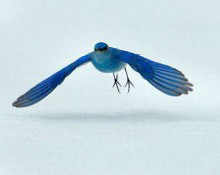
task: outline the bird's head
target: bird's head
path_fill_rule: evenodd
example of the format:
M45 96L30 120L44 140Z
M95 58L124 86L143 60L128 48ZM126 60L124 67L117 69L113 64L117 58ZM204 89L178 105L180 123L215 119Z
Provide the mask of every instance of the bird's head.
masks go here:
M94 48L95 52L104 52L108 50L108 45L107 44L103 42L100 42L96 44Z

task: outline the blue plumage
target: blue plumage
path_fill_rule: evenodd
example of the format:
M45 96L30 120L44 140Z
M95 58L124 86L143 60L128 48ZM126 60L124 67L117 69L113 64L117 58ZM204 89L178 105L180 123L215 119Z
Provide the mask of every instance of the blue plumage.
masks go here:
M175 96L179 96L183 94L188 94L188 91L192 91L192 87L191 89L192 84L187 81L189 80L185 78L184 74L183 74L178 70L167 65L166 65L152 61L139 55L124 51L120 51L122 52L119 55L120 59L121 59L129 64L133 69L141 74L141 76L159 90L168 95Z
M49 94L59 85L63 82L65 78L69 75L78 67L86 63L91 61L95 68L100 71L106 73L113 73L115 81L114 86L116 85L119 92L120 92L118 87L119 83L117 77L114 73L115 73L123 69L125 69L127 77L128 91L130 90L130 84L133 85L130 81L126 69L126 64L130 65L132 69L139 73L145 79L151 84L159 90L168 95L173 96L179 96L183 94L188 94L189 91L192 91L192 84L188 82L188 79L178 70L167 65L155 62L141 56L140 55L110 47L106 43L100 42L95 45L94 51L80 58L74 62L51 76L35 86L23 95L18 98L13 104L13 106L18 107L26 107L34 104L38 102L44 98Z
M91 60L90 54L87 55L82 57L77 60L71 64L64 68L59 71L38 84L23 95L16 100L13 104L13 106L18 107L26 107L34 104L38 102L44 98L52 92L56 87L62 83L67 76L79 66Z

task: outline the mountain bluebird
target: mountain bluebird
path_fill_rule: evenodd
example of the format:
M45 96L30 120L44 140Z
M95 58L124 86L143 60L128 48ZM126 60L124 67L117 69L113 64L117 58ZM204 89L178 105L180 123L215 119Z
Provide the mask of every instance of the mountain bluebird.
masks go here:
M118 76L117 72L124 69L126 74L127 80L126 86L128 86L128 93L130 90L130 86L134 86L133 85L128 76L126 68L127 63L134 71L139 73L142 77L159 90L164 93L171 96L179 96L183 94L188 94L188 91L192 91L191 85L193 86L184 75L178 70L174 68L151 60L137 54L115 48L109 47L106 43L100 42L94 46L94 51L86 55L81 57L75 61L54 74L38 84L17 99L13 104L14 107L25 107L30 106L40 101L48 95L59 85L63 82L65 78L69 75L78 67L86 63L91 62L95 68L101 72L106 73L113 73L114 81L113 88L115 85L119 93L120 91L118 87L122 85L118 82Z

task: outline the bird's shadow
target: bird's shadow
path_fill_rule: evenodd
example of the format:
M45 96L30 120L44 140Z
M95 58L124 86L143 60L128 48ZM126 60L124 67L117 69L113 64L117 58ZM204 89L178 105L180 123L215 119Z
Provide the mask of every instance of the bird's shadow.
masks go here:
M49 120L58 120L87 121L98 121L119 122L141 122L146 121L165 122L186 121L210 121L220 122L217 120L213 120L215 119L201 117L195 114L174 112L164 111L149 110L147 111L137 111L123 112L103 113L58 113L42 113L34 114L27 116L22 116L25 117L39 119L39 118Z

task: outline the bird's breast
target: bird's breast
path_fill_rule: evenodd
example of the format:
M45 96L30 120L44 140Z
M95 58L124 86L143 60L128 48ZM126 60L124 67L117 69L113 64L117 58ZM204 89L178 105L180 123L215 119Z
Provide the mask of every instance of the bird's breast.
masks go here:
M92 63L96 69L102 72L107 73L112 73L117 72L124 68L126 65L127 64L117 59L113 54L109 53L94 53L92 61Z

